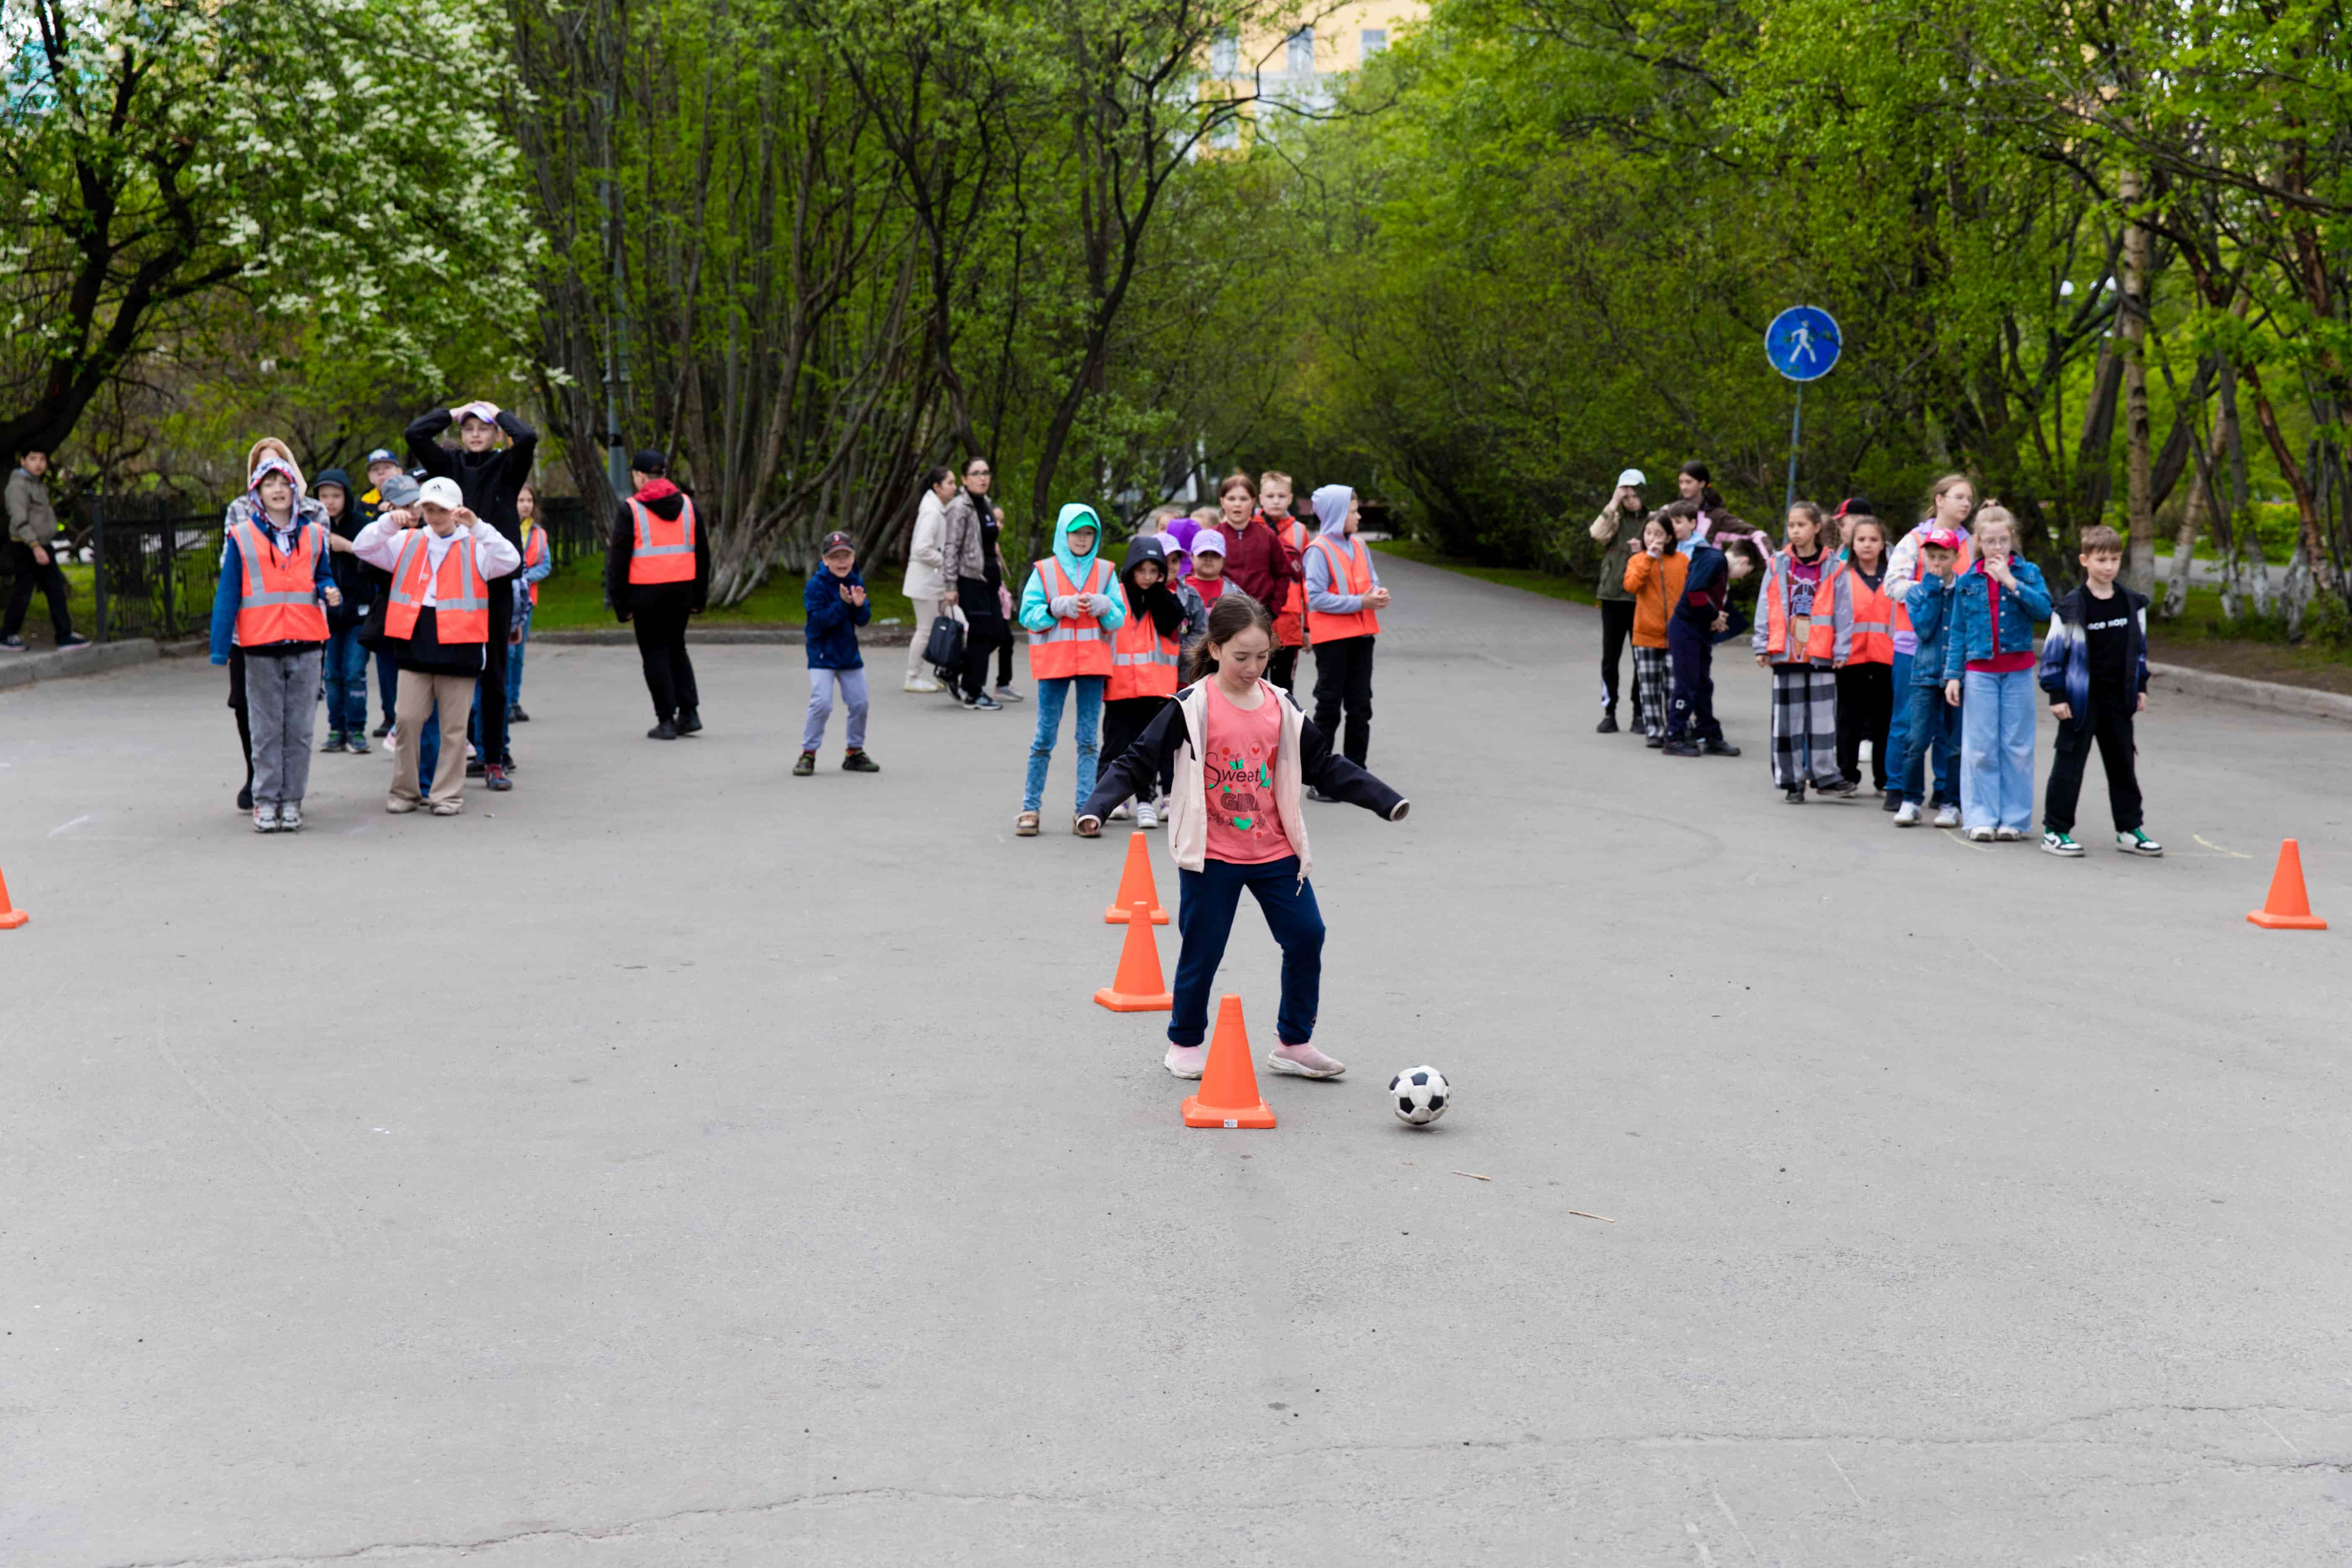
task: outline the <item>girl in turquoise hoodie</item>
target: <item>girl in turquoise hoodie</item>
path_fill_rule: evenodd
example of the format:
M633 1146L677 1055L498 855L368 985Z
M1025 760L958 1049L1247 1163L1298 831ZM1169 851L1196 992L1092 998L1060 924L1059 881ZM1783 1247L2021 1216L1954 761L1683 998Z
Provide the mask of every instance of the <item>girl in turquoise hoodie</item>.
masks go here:
M1023 593L1017 617L1028 635L1031 672L1036 686L1037 724L1027 765L1023 808L1016 822L1016 836L1033 837L1038 834L1043 791L1064 708L1076 690L1076 786L1074 830L1080 837L1098 837L1100 823L1083 816L1083 808L1096 784L1104 686L1113 666L1113 636L1127 616L1122 595L1114 592L1115 574L1099 553L1100 522L1091 507L1071 502L1060 510L1052 555L1034 563Z

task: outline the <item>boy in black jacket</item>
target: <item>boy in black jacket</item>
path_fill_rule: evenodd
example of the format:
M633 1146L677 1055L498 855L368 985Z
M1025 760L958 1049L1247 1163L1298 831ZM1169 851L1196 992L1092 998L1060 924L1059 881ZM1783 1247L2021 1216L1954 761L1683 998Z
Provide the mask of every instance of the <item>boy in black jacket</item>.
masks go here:
M1682 595L1668 616L1667 635L1672 677L1667 737L1662 754L1739 756L1739 748L1727 742L1713 709L1712 654L1715 637L1729 626L1729 564L1724 552L1701 541L1690 544L1699 513L1696 503L1684 500L1664 509L1679 542L1685 543L1688 564Z
M2146 710L2148 677L2145 642L2147 599L2116 581L2122 563L2122 539L2114 530L2101 526L2084 530L2079 558L2086 581L2055 602L2040 661L2039 683L2049 694L2059 726L2046 792L2042 848L2053 855L2075 858L2084 851L2071 835L2092 743L2095 741L2106 776L2117 849L2126 853L2158 857L2162 847L2144 831L2143 802L2136 774L2135 716Z

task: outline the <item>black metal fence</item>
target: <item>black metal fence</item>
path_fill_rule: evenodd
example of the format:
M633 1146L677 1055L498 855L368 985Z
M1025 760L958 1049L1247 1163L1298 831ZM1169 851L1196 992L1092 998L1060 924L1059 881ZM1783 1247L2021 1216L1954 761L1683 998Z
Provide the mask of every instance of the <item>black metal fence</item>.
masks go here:
M173 640L201 635L207 629L218 574L226 505L203 511L188 511L184 500L163 497L87 497L60 518L59 558L69 566L81 563L90 568L97 639L101 641L147 637ZM601 562L607 543L606 517L578 497L547 497L539 502L539 516L558 571L589 557Z

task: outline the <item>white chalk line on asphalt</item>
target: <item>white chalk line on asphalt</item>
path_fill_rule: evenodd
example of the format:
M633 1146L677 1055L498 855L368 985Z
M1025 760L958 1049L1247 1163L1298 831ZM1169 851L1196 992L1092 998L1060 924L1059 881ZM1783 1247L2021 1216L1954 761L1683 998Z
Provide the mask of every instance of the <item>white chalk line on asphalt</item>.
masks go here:
M57 838L94 819L94 814L83 814L50 830L47 836L50 838Z

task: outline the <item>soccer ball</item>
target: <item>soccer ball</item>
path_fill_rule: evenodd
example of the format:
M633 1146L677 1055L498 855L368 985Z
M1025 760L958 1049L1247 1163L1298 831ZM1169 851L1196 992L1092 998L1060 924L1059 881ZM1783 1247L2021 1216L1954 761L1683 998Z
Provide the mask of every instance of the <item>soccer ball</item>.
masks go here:
M1423 1127L1433 1123L1445 1110L1451 1092L1444 1077L1435 1068L1424 1065L1406 1069L1393 1077L1389 1086L1397 1117L1410 1126Z

